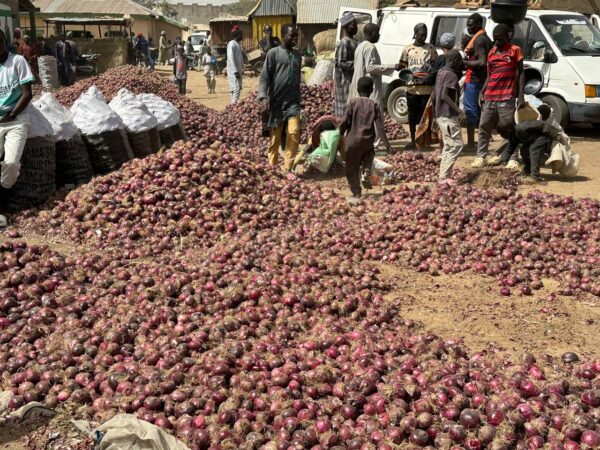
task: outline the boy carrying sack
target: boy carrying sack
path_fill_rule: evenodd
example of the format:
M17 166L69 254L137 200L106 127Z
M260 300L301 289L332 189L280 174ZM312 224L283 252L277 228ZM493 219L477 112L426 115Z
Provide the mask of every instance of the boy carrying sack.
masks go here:
M373 80L368 77L363 77L358 80L357 90L360 97L351 99L348 103L344 116L339 128L341 136L346 135L346 176L350 186L353 200L359 199L361 195L361 181L366 190L372 187L369 178L375 155L375 150L374 146L377 135L389 152L390 146L386 136L383 124L383 116L378 104L369 98L373 91Z

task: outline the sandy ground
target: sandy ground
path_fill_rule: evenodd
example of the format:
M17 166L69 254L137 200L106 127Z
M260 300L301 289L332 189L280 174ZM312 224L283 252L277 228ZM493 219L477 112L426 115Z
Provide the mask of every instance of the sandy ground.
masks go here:
M437 334L447 339L460 339L472 351L482 351L492 346L505 350L512 358L519 359L526 351L538 355L548 354L559 357L564 351L575 351L582 356L597 357L600 346L600 335L597 331L600 323L600 301L591 297L573 298L549 295L557 285L556 281L544 280L544 288L529 297L514 295L507 297L500 296L494 279L468 273L433 276L398 267L381 264L382 276L395 287L387 297L390 302L400 302L402 315L414 321L419 330ZM589 197L600 200L600 132L585 126L568 129L573 143L573 150L581 155L580 171L578 177L566 179L542 170L547 183L543 185L524 185L519 190L524 193L533 190L538 190L580 198ZM74 413L61 412L50 424L40 424L9 429L0 427L0 449L17 450L36 448L75 449L80 441L67 421ZM223 110L230 101L226 78L220 75L217 80L217 95L208 95L204 76L198 72L192 72L188 81L189 97L211 108ZM343 174L339 173L333 177L316 177L312 182L324 184L328 188L348 194ZM249 76L245 81L243 96L256 89L258 78ZM465 153L459 158L458 167L468 168L474 154ZM394 148L401 149L406 142L394 142ZM24 436L36 429L31 442ZM158 68L168 77L169 69ZM500 145L497 138L493 146ZM54 442L51 437L59 435Z
M541 354L548 353L557 356L568 350L590 355L597 354L600 347L600 334L594 332L600 321L600 302L592 298L575 299L564 297L555 298L549 295L557 283L545 279L545 288L528 297L517 295L502 298L493 279L466 273L456 275L435 277L396 267L382 266L384 275L396 286L397 293L410 294L414 300L402 303L402 310L406 317L415 320L423 330L435 333L447 338L460 338L473 351L482 350L491 344L499 346L515 356L519 356L525 351ZM543 169L542 174L547 183L538 185L522 185L519 190L524 193L536 190L582 198L589 197L600 200L600 132L587 126L578 126L569 128L574 152L581 154L581 165L578 177L568 178L551 174L550 170ZM204 105L222 110L229 102L226 77L219 77L217 81L217 95L207 96L204 78L200 73L192 73L188 82L189 96ZM332 177L316 177L312 182L321 183L334 190L349 194L342 174ZM464 152L456 165L468 170L474 156L473 152ZM257 78L245 78L245 95L257 85ZM394 149L401 149L407 141L393 142ZM496 137L491 148L500 146L500 138ZM397 296L393 293L389 295L392 301Z

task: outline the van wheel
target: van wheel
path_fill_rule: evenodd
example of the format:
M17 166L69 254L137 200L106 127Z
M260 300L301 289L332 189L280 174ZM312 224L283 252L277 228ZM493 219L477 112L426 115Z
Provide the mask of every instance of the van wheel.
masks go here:
M392 119L398 123L407 123L408 119L408 108L406 96L406 86L401 86L395 88L388 97L387 102L387 109L388 113Z
M553 109L554 115L557 121L565 130L569 121L569 113L568 106L564 100L559 97L552 95L547 95L542 97L542 101L547 104Z

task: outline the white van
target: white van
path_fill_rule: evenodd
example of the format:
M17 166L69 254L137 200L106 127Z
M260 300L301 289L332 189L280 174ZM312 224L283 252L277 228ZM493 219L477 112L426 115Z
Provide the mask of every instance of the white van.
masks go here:
M600 129L600 31L582 14L562 11L540 10L530 10L523 21L516 26L513 42L522 47L526 66L538 69L543 75L542 89L537 95L552 107L563 126L570 122L580 122L591 123ZM450 32L455 34L458 49L469 16L476 11L485 18L485 28L490 38L495 25L490 17L490 8L472 9L416 7L395 7L377 10L363 10L346 7L340 8L340 17L346 12L353 12L359 23L371 22L380 23L381 36L377 45L383 64L397 64L403 47L413 42L413 26L420 22L427 24L429 34L428 41L434 43L439 50L439 38L443 33ZM385 96L388 113L399 122L406 122L407 110L404 85L395 72L393 76L384 76ZM573 38L566 42L564 36L570 32ZM554 36L563 31L557 44ZM338 40L341 31L338 25Z
M192 45L194 49L194 51L199 52L201 48L201 47L200 43L206 40L207 36L207 32L205 31L198 31L191 34L190 33L191 41Z

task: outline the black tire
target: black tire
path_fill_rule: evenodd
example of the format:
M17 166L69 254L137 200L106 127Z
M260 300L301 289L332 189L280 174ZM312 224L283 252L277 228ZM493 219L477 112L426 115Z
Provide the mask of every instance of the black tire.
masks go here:
M406 86L400 86L393 89L393 90L388 97L387 102L387 111L391 118L398 123L408 123L408 108L406 98Z
M553 110L556 121L560 124L563 129L567 129L566 128L569 122L569 113L568 106L565 101L558 97L554 95L547 95L542 97L542 101L550 106Z

